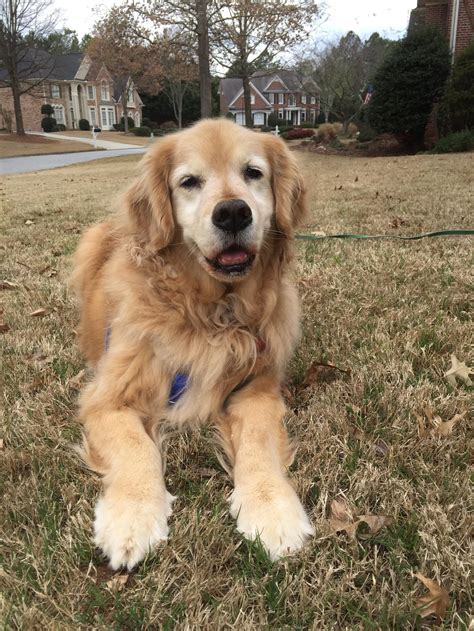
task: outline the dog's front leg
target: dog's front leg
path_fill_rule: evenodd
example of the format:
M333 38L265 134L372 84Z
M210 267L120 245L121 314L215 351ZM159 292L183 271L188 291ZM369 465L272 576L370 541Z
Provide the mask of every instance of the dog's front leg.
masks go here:
M104 491L96 506L94 526L95 542L109 558L111 567L117 569L123 566L131 569L144 558L147 553L168 536L167 518L171 515L172 496L166 490L163 475L161 454L158 447L145 430L139 413L128 405L120 404L108 396L104 397L104 384L99 377L98 383L91 384L83 395L81 403L81 417L85 431L85 460L93 468L103 474Z
M286 475L286 467L292 459L291 451L286 432L282 423L285 407L280 394L277 380L261 376L233 396L228 407L228 416L222 428L234 462L234 489L231 499L231 513L237 520L237 529L250 539L260 538L273 560L301 547L307 537L315 533L296 493Z

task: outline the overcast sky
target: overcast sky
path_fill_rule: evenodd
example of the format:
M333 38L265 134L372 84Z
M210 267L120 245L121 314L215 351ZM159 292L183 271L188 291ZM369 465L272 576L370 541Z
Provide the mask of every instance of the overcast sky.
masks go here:
M324 39L330 38L335 35L343 34L350 30L354 31L362 37L369 35L376 30L381 34L394 39L403 36L407 26L410 10L416 7L416 0L326 0L327 10L327 19L318 29ZM97 7L107 8L113 5L118 0L84 0L80 3L76 0L56 0L56 4L61 11L64 25L78 32L80 36L91 31L97 15L96 11Z

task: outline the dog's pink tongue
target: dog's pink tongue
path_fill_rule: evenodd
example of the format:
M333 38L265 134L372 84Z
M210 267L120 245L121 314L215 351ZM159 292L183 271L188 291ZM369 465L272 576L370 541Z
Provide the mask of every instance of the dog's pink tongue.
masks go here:
M248 254L243 250L232 250L230 251L225 251L220 254L217 258L218 262L223 265L233 265L243 263L248 259Z

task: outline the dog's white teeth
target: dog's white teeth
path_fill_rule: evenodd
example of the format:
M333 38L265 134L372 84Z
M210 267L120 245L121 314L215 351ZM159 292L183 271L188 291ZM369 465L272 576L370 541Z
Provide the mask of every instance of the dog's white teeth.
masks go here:
M217 257L217 261L222 265L233 265L245 263L249 257L248 253L243 250L234 250L230 251L224 251Z

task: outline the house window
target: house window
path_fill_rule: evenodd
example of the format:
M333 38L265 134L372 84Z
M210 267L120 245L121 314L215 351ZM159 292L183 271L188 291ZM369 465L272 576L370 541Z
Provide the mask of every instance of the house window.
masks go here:
M134 92L133 88L129 88L127 96L127 104L130 105L134 105Z
M107 108L108 121L108 125L110 126L114 126L112 125L115 124L115 113L114 108L109 108L111 107Z
M97 122L96 117L96 111L95 107L90 107L89 110L89 122L94 126L96 126Z
M290 96L289 94L289 100L288 105L291 107L295 107L296 105L296 99L295 95L291 94Z
M301 102L302 104L306 104L307 103L307 99L306 95L302 94L301 97Z
M101 123L103 127L106 127L108 125L107 120L107 108L103 107L102 109L101 107Z
M64 109L62 105L53 105L53 116L58 124L65 124L65 120Z
M88 85L87 88L87 98L90 100L94 100L95 96L94 86L90 85Z
M315 104L316 102L316 98L313 96L311 96L311 104Z
M139 112L135 112L135 124L137 127L140 126L140 114Z
M306 110L301 110L301 122L305 122L306 120Z
M284 104L284 95L283 93L279 93L278 96L278 104Z
M255 95L252 93L250 96L250 102L253 106L255 103Z
M274 104L275 100L274 97L275 97L274 93L269 93L268 96L268 100L270 104Z
M283 110L279 110L278 113L278 117L279 119L283 119L284 115L284 111Z
M108 101L109 99L109 89L108 85L106 81L102 81L101 84L101 99L104 101Z
M61 98L60 86L57 84L51 84L51 97L54 98Z

